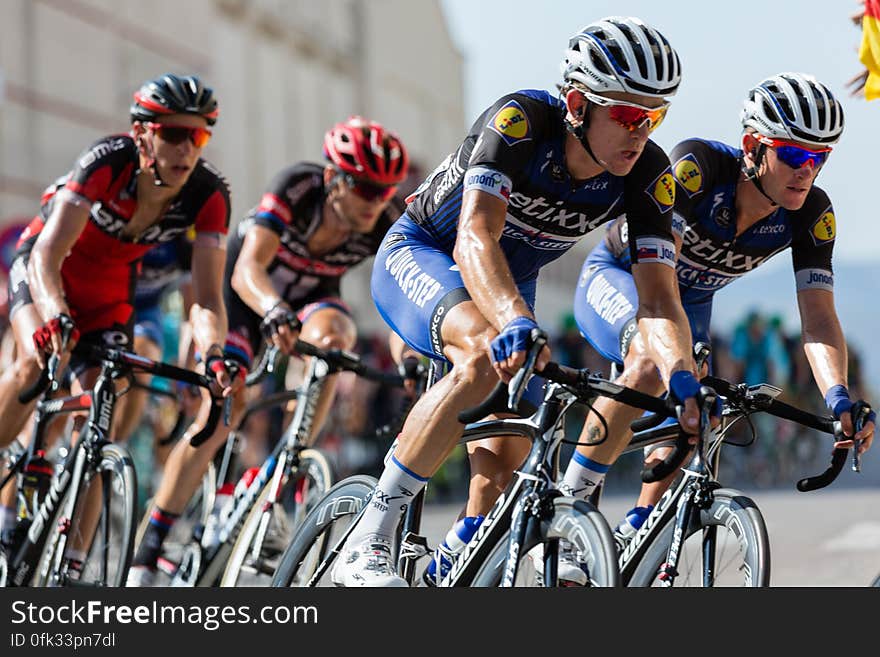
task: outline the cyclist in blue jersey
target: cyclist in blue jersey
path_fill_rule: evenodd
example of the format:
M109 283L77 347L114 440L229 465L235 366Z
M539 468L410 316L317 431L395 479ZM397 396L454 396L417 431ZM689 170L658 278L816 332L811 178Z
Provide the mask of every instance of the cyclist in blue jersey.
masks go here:
M741 150L713 141L689 138L671 151L677 186L673 225L679 255L676 269L679 290L695 341L709 342L709 327L714 293L782 251L790 248L801 318L804 348L817 385L833 414L841 419L846 435L853 436L847 382L847 349L834 305L832 255L837 226L829 196L813 183L844 129L843 110L828 88L807 74L783 73L764 80L750 91L741 115L743 131ZM640 332L636 331L635 310L610 317L602 311L601 301L612 294L628 307L638 307L640 294L628 244L631 239L626 224L618 220L609 225L605 240L592 251L584 263L574 300L575 316L582 333L603 356L625 368L648 353ZM599 447L579 447L564 476L563 489L586 499L629 440L629 431L611 432L611 439ZM675 473L663 482L644 485L636 506L615 531L621 544L633 535L674 478ZM863 454L871 445L874 431L874 415L855 437ZM666 456L669 447L651 453L649 463ZM840 448L853 446L851 439L837 444ZM573 580L582 579L575 570Z
M379 313L408 344L422 354L452 362L453 370L418 400L405 423L398 446L382 474L369 504L330 573L337 586L406 586L394 569L392 538L403 511L454 447L463 430L456 413L481 401L499 379L509 380L522 364L536 325L533 312L538 271L598 226L625 215L632 239L633 271L644 301L638 309L648 351L661 366L663 379L687 408L681 423L691 434L697 426L696 390L688 324L676 293L671 215L675 189L667 155L647 137L664 117L680 81L680 61L665 37L636 18L611 17L589 25L570 40L563 67L563 85L559 99L543 91L525 90L503 96L479 117L462 143L410 197L406 212L384 238L373 267L372 290ZM525 456L528 444L491 438L471 454L472 480L467 516L485 514L498 492L498 480L507 478ZM608 422L613 432L636 415L620 407ZM539 369L551 358L547 348L539 355Z

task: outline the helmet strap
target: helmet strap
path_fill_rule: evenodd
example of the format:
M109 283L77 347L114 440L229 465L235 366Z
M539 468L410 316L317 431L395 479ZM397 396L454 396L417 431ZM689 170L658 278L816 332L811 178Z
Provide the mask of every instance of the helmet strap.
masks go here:
M743 158L742 165L742 170L747 179L751 181L760 193L768 199L773 207L779 206L777 202L767 194L762 185L760 180L759 171L760 166L766 153L766 145L760 142L754 153L754 164L751 166L746 166L745 158Z
M576 125L566 118L564 120L567 131L577 138L579 142L594 162L604 169L604 167L598 160L594 154L590 146L587 135L587 129L589 125L589 111L590 101L585 102L581 124Z
M153 184L157 187L168 187L168 185L161 177L158 169L157 160L151 143L145 138L141 142L141 147L146 158L146 165L152 172L154 179Z

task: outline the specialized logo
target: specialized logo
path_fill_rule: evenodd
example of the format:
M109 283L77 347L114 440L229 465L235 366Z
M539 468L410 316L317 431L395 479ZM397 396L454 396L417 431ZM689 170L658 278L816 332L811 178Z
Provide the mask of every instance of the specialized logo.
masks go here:
M677 182L685 191L689 198L702 190L703 183L701 170L694 155L689 153L685 156L676 162L674 169L675 178Z
M501 173L490 168L484 167L474 167L467 170L464 180L463 191L465 192L474 189L488 193L506 202L508 202L510 196L512 183L508 177Z
M817 246L831 241L835 239L836 231L836 224L833 212L829 209L820 217L812 227L811 232L812 239Z
M383 248L387 250L391 247L405 240L407 236L403 233L395 232L391 233L385 238Z
M669 168L650 184L646 192L654 201L661 213L665 212L673 207L675 200L675 180Z
M517 101L511 100L500 109L491 120L489 127L500 136L508 146L531 139L530 126L525 112Z

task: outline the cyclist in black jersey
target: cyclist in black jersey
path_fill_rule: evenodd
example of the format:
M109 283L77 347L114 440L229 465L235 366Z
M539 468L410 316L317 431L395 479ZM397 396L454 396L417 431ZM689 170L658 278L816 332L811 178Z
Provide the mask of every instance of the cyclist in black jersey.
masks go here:
M381 315L410 346L428 356L451 361L454 369L415 404L404 426L399 445L382 474L369 506L347 541L330 574L336 584L346 586L406 586L394 569L392 538L402 512L450 452L463 432L456 413L479 402L500 379L507 380L518 370L531 343L536 276L540 267L561 255L592 229L625 214L633 237L634 272L643 295L639 315L646 342L677 397L687 405L681 423L691 433L697 426L696 391L688 325L676 293L671 216L675 188L666 154L648 138L669 107L665 98L676 92L680 79L679 59L664 36L637 19L612 17L590 25L571 39L563 67L564 86L559 100L544 92L527 90L504 96L477 119L461 146L434 171L411 199L405 214L386 236L373 267L372 291ZM473 481L467 515L484 514L525 453L522 442L487 440L472 457ZM635 417L629 410L607 407L612 432ZM539 355L539 368L550 359L549 348ZM631 374L624 377L629 385L639 382Z
M375 253L384 235L402 211L395 195L397 186L407 176L408 154L399 138L376 123L355 115L329 129L324 138L325 165L302 162L279 171L262 197L230 238L224 292L230 322L225 353L248 368L265 338L286 353L291 353L298 337L323 349L352 349L358 333L347 305L340 298L340 279L348 269ZM162 522L150 526L134 560L128 585L151 585L166 532L194 493L217 449L226 442L228 427L197 448L180 442L170 454L151 514ZM329 376L318 400L311 439L316 438L335 395L335 376ZM234 396L232 427L244 409L245 393Z
M844 130L842 107L827 87L808 74L783 73L764 80L750 91L741 116L743 132L741 150L713 141L690 139L678 144L672 152L677 186L674 227L678 252L677 274L679 289L695 340L710 342L709 327L714 293L777 254L790 248L801 318L804 347L816 384L834 415L841 419L846 435L852 436L845 339L834 307L832 253L837 230L833 208L827 194L813 183ZM630 329L635 318L627 313L613 322L605 322L596 308L597 288L617 294L631 304L639 303L632 283L625 225L611 224L605 240L586 259L575 298L575 315L582 332L597 350L615 363L626 365L646 352L640 336ZM562 488L586 499L605 475L589 464L612 464L631 436L627 430L598 447L579 447L562 483ZM678 473L673 473L665 481L644 485L636 506L616 530L621 543L633 535ZM874 431L874 414L856 436L861 454L870 447ZM670 452L665 447L649 455L651 465ZM835 446L852 447L852 439ZM575 570L575 580L584 577Z

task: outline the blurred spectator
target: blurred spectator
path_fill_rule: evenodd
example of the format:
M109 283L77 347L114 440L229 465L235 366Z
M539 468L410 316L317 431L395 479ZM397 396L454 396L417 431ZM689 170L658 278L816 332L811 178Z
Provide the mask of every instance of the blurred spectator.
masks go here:
M731 355L737 366L738 379L752 385L765 382L774 384L787 383L790 367L790 362L780 335L780 322L767 323L758 312L752 311L748 315L744 323L740 324L735 330L731 347Z

